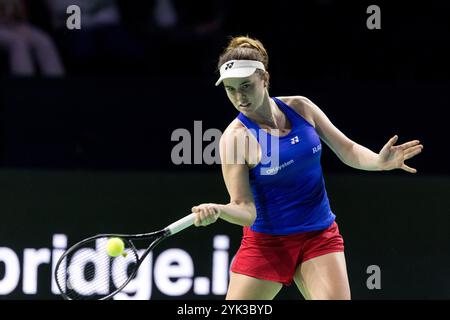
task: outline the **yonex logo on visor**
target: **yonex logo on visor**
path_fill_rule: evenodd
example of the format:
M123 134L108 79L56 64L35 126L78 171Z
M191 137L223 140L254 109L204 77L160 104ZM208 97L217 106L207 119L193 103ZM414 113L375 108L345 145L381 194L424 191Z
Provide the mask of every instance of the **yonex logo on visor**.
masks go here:
M216 86L220 84L224 79L231 78L242 78L251 76L254 72L258 69L265 71L265 68L263 63L259 61L253 60L231 60L224 63L220 68L220 76L219 80L215 83Z
M232 68L234 64L234 62L230 62L232 63L227 63L225 69L226 70L227 70Z

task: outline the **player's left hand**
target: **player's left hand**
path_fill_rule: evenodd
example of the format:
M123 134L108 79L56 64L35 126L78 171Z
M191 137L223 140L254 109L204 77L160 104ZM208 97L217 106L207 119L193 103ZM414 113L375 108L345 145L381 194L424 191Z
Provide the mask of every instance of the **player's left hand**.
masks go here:
M398 139L398 135L396 135L390 139L381 150L379 154L379 167L383 170L403 169L404 170L411 173L416 173L417 170L406 165L404 161L413 157L420 153L423 149L423 145L421 145L419 140L415 140L407 142L401 145L394 146Z

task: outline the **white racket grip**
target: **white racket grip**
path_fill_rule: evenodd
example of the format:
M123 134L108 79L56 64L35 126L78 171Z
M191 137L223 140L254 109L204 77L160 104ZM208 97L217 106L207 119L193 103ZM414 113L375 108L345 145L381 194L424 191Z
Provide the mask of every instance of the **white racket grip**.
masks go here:
M164 229L169 231L169 235L172 235L177 233L192 225L193 225L195 218L195 213L192 213L171 224Z

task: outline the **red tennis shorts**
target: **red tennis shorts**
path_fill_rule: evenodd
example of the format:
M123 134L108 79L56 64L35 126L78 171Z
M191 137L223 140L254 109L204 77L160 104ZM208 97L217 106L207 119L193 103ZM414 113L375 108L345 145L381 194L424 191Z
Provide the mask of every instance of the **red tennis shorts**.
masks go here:
M243 236L240 247L235 257L231 267L231 271L241 274L247 275L255 278L279 282L287 286L291 284L297 267L302 263L312 258L334 252L344 252L344 242L342 236L340 235L337 223L334 222L329 228L323 230L306 232L291 235L275 236L253 231L248 227L243 227Z

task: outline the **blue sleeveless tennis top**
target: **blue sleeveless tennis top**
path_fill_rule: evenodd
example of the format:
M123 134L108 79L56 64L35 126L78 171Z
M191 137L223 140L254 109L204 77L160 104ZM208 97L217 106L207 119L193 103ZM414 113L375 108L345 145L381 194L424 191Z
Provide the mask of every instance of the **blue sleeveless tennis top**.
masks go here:
M292 128L288 135L280 137L273 136L261 128L242 113L237 117L256 138L261 147L262 155L261 161L253 168L249 170L249 180L256 208L256 220L250 228L254 231L275 235L284 235L302 232L326 229L334 222L335 216L331 210L326 190L320 161L322 146L318 135L314 127L288 105L276 98L272 98L289 120Z

